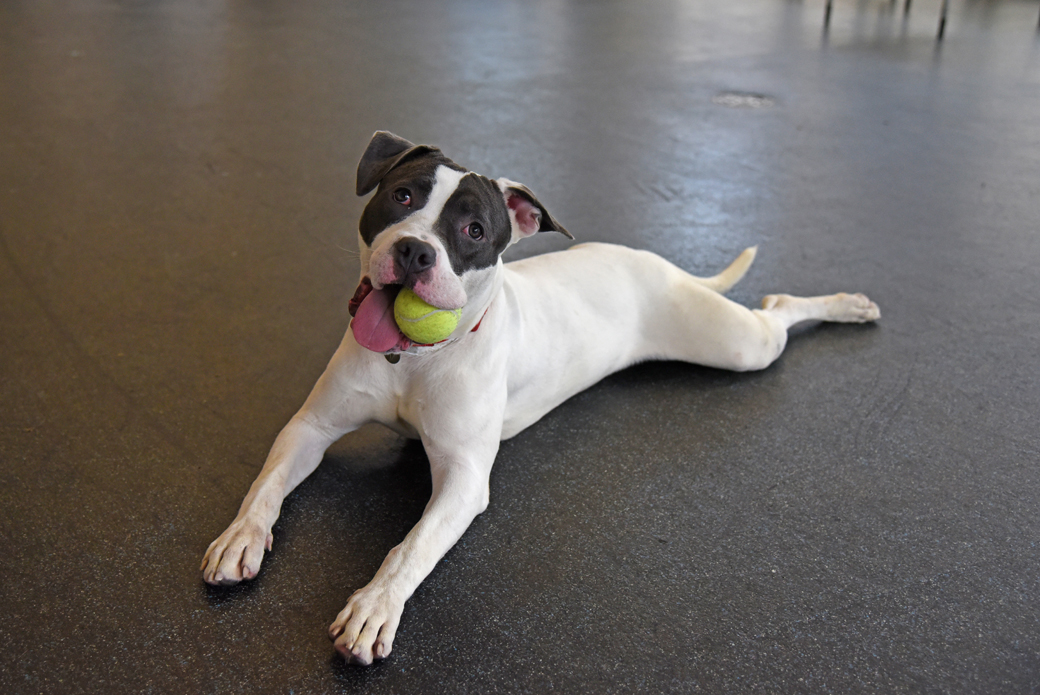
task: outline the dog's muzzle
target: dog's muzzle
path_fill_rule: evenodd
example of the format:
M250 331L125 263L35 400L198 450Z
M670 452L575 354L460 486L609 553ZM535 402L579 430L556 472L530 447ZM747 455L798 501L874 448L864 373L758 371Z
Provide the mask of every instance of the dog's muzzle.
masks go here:
M392 252L395 272L401 284L412 287L421 274L433 268L436 264L437 253L433 246L428 243L412 237L403 237L395 243Z

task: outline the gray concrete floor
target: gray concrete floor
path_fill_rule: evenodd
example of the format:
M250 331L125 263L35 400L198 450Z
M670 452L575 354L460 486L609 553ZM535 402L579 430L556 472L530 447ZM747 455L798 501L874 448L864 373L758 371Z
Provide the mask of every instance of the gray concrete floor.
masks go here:
M953 2L944 45L934 44L938 1L917 0L908 21L887 2L837 1L829 35L821 34L823 2L350 2L346 3L39 2L0 2L0 686L3 693L178 693L1037 692L1040 687L1040 433L1040 299L1040 56L1036 2ZM342 665L324 634L327 624L421 514L430 486L422 447L375 428L346 437L287 502L263 571L249 586L223 591L203 586L197 568L205 547L231 520L276 433L303 400L342 335L357 274L354 168L368 136L377 128L438 145L463 165L530 184L576 237L652 249L694 273L714 272L747 245L760 244L759 261L732 296L749 305L771 292L867 291L883 308L877 327L827 326L800 331L776 366L741 376L674 363L645 364L604 380L502 447L493 476L491 505L409 601L391 659L367 670ZM727 90L769 95L772 109L732 109L712 101ZM513 258L565 247L566 239L549 234L514 249Z

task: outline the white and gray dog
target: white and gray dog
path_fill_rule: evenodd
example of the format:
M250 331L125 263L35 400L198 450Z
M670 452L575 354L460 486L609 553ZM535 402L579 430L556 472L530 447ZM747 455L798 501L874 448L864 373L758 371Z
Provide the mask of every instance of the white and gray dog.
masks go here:
M501 441L519 433L562 402L612 373L646 359L677 360L737 371L764 369L777 359L785 347L788 328L801 321L869 322L879 318L879 307L859 293L805 298L767 295L760 310L750 310L722 296L749 268L756 249L746 249L725 271L711 278L694 277L653 253L594 242L504 265L501 255L510 245L539 232L554 231L570 236L526 186L504 179L493 180L462 168L434 147L413 144L388 132L375 133L357 168L357 195L376 190L360 218L361 279L351 304L352 325L302 408L282 430L231 526L207 548L201 567L205 582L224 586L256 577L284 498L316 468L330 444L366 423L377 422L423 443L431 466L432 496L419 522L387 557L369 584L354 593L328 630L337 650L352 662L364 664L389 656L405 601L489 503L489 475ZM399 331L393 317L394 296L406 286L431 305L447 309L462 308L460 323L448 339L432 345L416 345Z

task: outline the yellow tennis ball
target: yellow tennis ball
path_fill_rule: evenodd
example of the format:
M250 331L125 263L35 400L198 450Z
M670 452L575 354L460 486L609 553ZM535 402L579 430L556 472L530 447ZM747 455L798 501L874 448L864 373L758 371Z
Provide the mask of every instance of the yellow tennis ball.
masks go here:
M402 333L415 343L426 344L436 343L449 337L457 326L461 317L461 308L452 310L440 309L427 303L419 297L409 288L403 288L397 295L394 306L394 316L397 324Z

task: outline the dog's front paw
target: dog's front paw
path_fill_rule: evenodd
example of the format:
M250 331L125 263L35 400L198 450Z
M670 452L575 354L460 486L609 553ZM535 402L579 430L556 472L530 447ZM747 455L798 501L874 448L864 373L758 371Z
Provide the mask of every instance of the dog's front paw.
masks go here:
M265 550L271 550L273 539L271 532L260 524L248 519L236 519L209 547L203 559L201 569L204 581L213 585L230 585L256 577L259 570Z
M350 663L369 665L373 660L386 658L390 653L405 601L395 598L390 592L382 588L376 588L370 585L354 593L329 629L330 639L334 640L336 650Z

